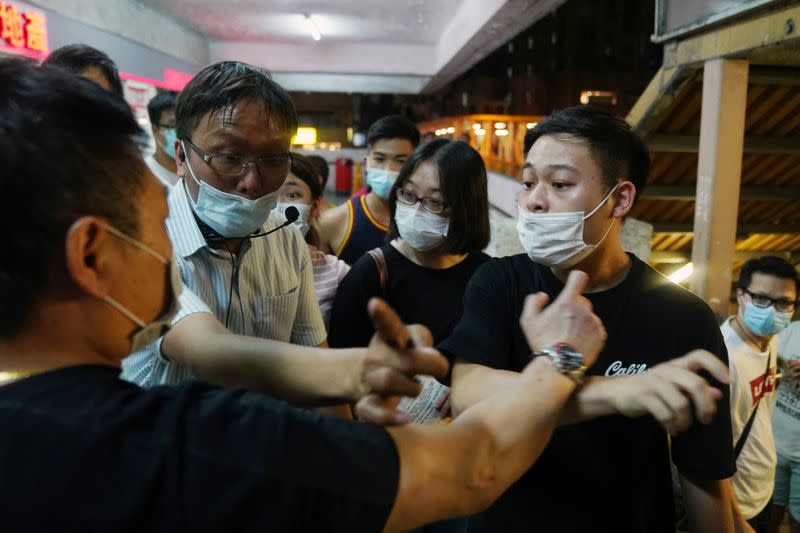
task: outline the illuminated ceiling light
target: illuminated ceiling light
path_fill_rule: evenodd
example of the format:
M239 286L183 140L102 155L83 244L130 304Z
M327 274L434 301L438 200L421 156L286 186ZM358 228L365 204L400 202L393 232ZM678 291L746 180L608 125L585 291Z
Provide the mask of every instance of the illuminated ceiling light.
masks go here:
M668 279L674 283L679 284L691 277L693 270L693 264L690 262L685 265L670 275Z
M538 122L530 122L526 124L526 128L528 129L532 129L536 127L537 123Z
M507 126L508 125L504 122L498 122L494 124L495 129L500 130L505 129Z
M317 132L316 128L312 127L299 127L295 136L293 137L292 142L293 145L312 145L316 143L317 139Z
M453 127L448 127L446 131L447 131L447 133L451 134L455 132L455 128Z
M509 133L507 129L497 129L496 131L495 129L495 134L500 137L507 136Z
M478 123L476 123L472 125L473 130L478 130L482 129L482 125Z
M312 18L310 14L305 14L304 16L308 28L314 40L317 41L321 40L321 33L318 27Z
M482 128L481 128L474 130L475 135L478 136L483 136L486 134L486 130Z

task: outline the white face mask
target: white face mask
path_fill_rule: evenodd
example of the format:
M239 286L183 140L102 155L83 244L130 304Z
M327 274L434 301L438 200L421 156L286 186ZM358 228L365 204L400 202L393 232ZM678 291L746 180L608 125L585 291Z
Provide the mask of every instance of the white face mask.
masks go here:
M238 238L245 237L261 228L266 221L270 212L276 207L280 193L280 188L255 200L221 191L204 182L198 180L188 160L188 153L183 144L184 151L187 155L185 163L190 175L199 187L198 198L195 203L187 189L187 194L194 211L202 221L224 238Z
M367 183L375 194L384 200L388 200L393 186L400 172L385 169L375 168L367 168Z
M395 221L399 234L403 240L416 250L424 252L433 249L443 242L448 234L450 220L427 212L421 208L417 209L398 203L395 212Z
M138 351L161 337L170 329L172 322L179 310L179 298L183 285L179 270L176 263L167 259L148 246L109 225L105 225L106 230L110 233L149 254L163 264L168 265L170 270L170 280L172 296L169 309L161 316L148 323L142 320L111 296L105 296L104 300L134 323L138 325L141 329L133 334L131 338L131 353Z
M275 220L281 224L285 223L287 220L285 212L288 207L295 207L299 213L299 217L292 223L304 236L307 234L310 228L310 216L311 206L307 204L297 203L289 203L279 202L273 212Z
M517 228L521 244L534 262L556 269L568 269L585 259L601 245L610 231L616 219L612 220L599 242L591 245L586 244L583 238L584 228L584 222L598 211L608 200L620 184L618 182L604 199L589 213L584 216L584 212L548 213L539 214L528 212L518 205L518 217Z

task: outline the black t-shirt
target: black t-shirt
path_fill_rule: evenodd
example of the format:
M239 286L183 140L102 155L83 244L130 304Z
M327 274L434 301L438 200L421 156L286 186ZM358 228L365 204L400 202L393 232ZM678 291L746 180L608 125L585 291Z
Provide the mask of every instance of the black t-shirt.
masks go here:
M381 247L386 260L388 275L385 287L381 289L377 264L370 255L364 255L358 260L339 286L333 306L328 340L331 347L345 347L366 346L375 332L367 312L367 303L371 297L383 297L395 310L404 322L410 324L423 324L431 330L436 344L449 336L461 316L464 291L470 279L477 269L490 258L482 252L471 252L463 261L447 269L432 269L421 266L408 259L389 243Z
M264 532L269 531L328 531L373 533L382 529L392 507L399 481L399 458L389 434L375 426L354 423L290 407L284 403L240 390L218 388L196 381L177 386L143 390L118 378L118 369L96 366L78 366L41 374L0 387L0 517L3 531L155 532L210 531Z
M674 532L673 504L667 435L652 417L629 419L613 415L559 428L537 463L486 512L470 520L470 531L499 532L533 531L641 533ZM632 266L624 282L609 290L586 295L607 329L608 342L588 375L617 375L638 373L697 348L708 349L727 364L727 352L713 313L703 301L668 280L632 255ZM452 335L439 347L450 357L505 370L521 371L530 360L530 351L518 322L526 295L544 290L553 300L564 286L546 267L533 263L525 254L490 261L477 271L465 293L464 314ZM719 387L725 392L712 425L697 424L673 440L672 458L681 472L698 480L715 480L730 477L734 472L728 386Z

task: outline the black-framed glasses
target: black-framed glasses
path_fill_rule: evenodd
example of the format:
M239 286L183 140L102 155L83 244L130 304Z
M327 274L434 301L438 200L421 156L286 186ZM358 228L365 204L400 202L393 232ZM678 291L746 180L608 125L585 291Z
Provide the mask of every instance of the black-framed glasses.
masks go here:
M185 141L203 160L217 174L225 176L240 176L245 174L251 166L255 165L261 175L287 175L294 157L289 152L257 158L251 158L230 154L220 153L208 154L187 139Z
M777 311L784 312L794 312L797 302L789 299L775 299L763 294L755 293L747 289L743 289L750 297L753 304L757 307L766 308L772 305Z
M396 197L399 202L408 205L414 205L419 201L424 209L434 214L441 214L448 207L448 203L429 197L420 197L402 188L397 188Z

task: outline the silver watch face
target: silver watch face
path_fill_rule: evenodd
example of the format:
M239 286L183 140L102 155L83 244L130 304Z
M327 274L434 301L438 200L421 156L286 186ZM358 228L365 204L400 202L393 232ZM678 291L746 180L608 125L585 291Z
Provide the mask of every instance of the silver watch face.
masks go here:
M571 370L580 368L584 362L584 357L582 353L565 344L555 346L555 348L562 363L562 367L566 370Z

